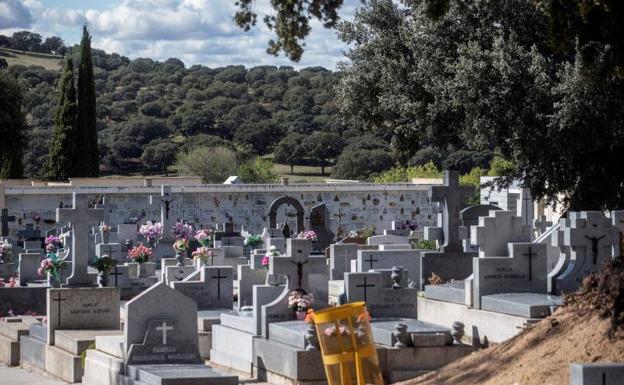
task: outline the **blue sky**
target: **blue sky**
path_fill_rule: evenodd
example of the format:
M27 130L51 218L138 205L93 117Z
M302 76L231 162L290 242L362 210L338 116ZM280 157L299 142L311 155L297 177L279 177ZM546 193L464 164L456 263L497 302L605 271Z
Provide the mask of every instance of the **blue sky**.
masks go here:
M94 47L121 54L132 58L147 57L159 60L175 57L182 59L187 65L202 64L213 67L231 64L243 64L249 66L269 64L276 65L292 65L296 67L315 66L335 68L337 62L345 59L343 53L348 47L336 37L335 31L325 29L317 21L313 22L311 35L306 39L306 50L301 61L296 64L282 56L276 58L264 52L272 33L261 22L263 15L271 12L268 0L256 0L255 8L259 16L258 26L250 31L244 32L237 27L232 18L235 11L235 0L16 0L0 0L0 34L8 35L18 30L28 29L39 33L44 37L52 35L60 36L70 45L79 42L82 24L86 22L92 33ZM340 13L343 18L351 18L360 0L346 0Z

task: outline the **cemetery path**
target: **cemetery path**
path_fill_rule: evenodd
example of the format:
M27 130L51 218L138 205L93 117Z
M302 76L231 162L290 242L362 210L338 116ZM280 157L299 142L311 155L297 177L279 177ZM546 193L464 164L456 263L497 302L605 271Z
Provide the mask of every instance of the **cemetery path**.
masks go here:
M610 340L607 334L610 323L609 319L600 318L596 313L580 315L572 309L562 308L523 333L499 345L472 354L448 365L439 370L421 377L401 383L403 385L494 385L507 384L530 385L569 385L569 367L570 363L624 362L624 331L618 332L614 340Z
M64 382L40 375L20 368L12 367L8 367L4 364L0 364L0 385L65 385Z

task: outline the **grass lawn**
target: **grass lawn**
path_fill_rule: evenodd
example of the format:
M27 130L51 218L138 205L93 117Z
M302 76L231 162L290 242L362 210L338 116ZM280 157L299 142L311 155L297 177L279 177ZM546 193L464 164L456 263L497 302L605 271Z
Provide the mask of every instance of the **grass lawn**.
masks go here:
M324 183L326 179L330 178L331 171L331 167L325 167L326 176L321 176L321 167L305 166L294 166L294 175L290 175L290 166L282 164L273 164L273 171L276 175L289 177L291 183Z
M16 65L33 66L41 66L47 70L58 70L61 68L62 58L61 56L39 53L29 53L23 54L19 51L5 48L0 48L0 58L4 58L10 66Z

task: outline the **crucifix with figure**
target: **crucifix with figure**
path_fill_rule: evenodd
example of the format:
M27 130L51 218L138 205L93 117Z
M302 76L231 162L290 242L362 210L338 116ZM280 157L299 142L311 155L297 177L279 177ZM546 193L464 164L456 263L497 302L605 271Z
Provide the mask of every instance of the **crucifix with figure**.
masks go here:
M461 186L459 180L459 172L448 170L444 172L444 184L440 186L431 186L429 189L429 199L433 202L439 202L442 207L442 227L444 238L444 243L440 249L445 252L462 252L463 248L459 234L460 220L459 213L461 209L465 207L465 203L467 199L473 196L475 189L471 186Z
M74 287L89 287L93 286L93 282L87 271L89 259L89 224L99 224L104 218L104 209L92 209L88 207L87 194L73 193L73 208L56 208L56 221L62 223L71 225L72 242L72 246L70 251L72 260L72 272L67 281L67 286Z
M286 256L270 258L269 267L269 274L276 276L289 276L288 282L292 289L303 289L308 292L312 290L309 283L309 275L314 274L322 274L327 272L326 257L310 257L310 241L302 239L291 239L287 239L287 247Z

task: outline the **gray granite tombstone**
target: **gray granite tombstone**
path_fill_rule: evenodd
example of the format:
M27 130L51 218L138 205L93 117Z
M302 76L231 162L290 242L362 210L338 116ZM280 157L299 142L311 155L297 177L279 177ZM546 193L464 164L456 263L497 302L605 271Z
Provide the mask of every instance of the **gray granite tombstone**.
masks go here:
M590 363L586 364L574 363L570 365L570 385L619 385L623 383L624 379L624 363Z
M120 300L118 288L62 288L60 289L48 289L47 293L48 337L48 344L54 345L55 330L98 329L106 329L117 330L120 326Z
M581 212L570 212L567 219L560 220L560 230L557 237L552 237L553 245L557 245L570 248L570 256L568 261L566 254L562 254L561 259L568 263L558 263L555 269L549 275L550 282L549 287L553 293L564 292L570 293L576 290L587 275L600 269L604 262L619 254L620 232L618 228L612 224L611 220L598 211L585 211Z
M179 291L195 301L198 308L202 310L209 309L232 309L233 303L233 276L232 267L226 266L203 266L200 271L200 276L198 281L193 281L189 280L190 276L181 281L169 283L171 287Z
M331 231L329 217L329 211L325 203L321 203L311 208L310 215L310 229L316 233L317 237L317 241L313 246L318 250L324 250L331 244L334 239L334 233Z
M61 208L56 208L56 218L57 222L67 223L71 224L72 243L71 251L72 261L72 273L67 280L67 286L72 287L86 287L93 286L93 280L88 274L88 265L90 257L89 252L89 225L95 223L101 222L104 216L104 210L100 209L89 209L86 195L73 192L73 209Z
M357 259L358 244L332 244L330 247L330 280L342 280L344 277L344 273L350 271L351 261Z
M404 245L410 243L409 238L403 236L388 234L390 235L378 235L372 236L367 239L367 245L382 245L399 244Z
M345 292L347 302L364 301L367 305L367 309L373 318L385 318L392 317L417 318L417 289L410 289L395 283L392 279L384 279L384 273L376 271L368 271L370 272L352 273L345 273ZM405 273L404 269L401 274Z
M43 241L43 239L42 234L40 229L33 226L35 225L31 223L27 223L24 230L18 230L17 234L19 238L25 241L39 241L39 242Z
M489 204L479 204L467 207L461 210L459 214L460 218L460 226L459 230L464 251L469 252L477 252L479 249L470 243L470 232L471 226L477 226L479 223L479 218L482 217L489 216L491 211L501 210L501 208L497 206Z
M514 216L511 211L499 210L489 212L489 216L479 218L479 225L471 227L471 244L479 247L479 257L495 257L508 256L508 243L513 242L528 242L532 239L530 226L526 224L524 219L518 216Z
M413 250L394 250L388 251L366 250L357 250L356 269L351 272L366 272L370 270L391 269L395 266L401 266L407 270L407 276L413 287L420 287L422 283L421 281L420 266L421 261L420 258L421 250L411 249Z
M486 295L504 293L538 293L546 295L547 291L547 253L545 244L519 243L512 243L508 245L510 257L473 258L473 303L475 308L481 309L481 298ZM486 309L495 311L497 309Z
M199 354L197 323L197 306L194 301L185 295L168 287L165 283L161 282L144 291L126 304L126 321L124 325L124 340L128 353L126 365L171 364L190 364L203 362Z
M39 275L37 270L40 266L43 255L39 253L19 253L19 264L18 268L19 280L20 285L23 286L33 282L42 280L44 278Z

